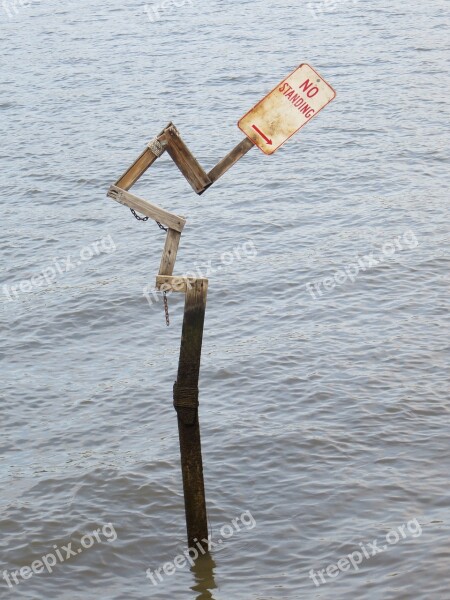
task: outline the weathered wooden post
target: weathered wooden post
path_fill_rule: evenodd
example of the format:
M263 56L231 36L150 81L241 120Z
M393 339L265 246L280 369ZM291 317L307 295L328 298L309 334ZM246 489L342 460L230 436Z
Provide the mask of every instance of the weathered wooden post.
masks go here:
M177 413L188 541L190 546L208 539L208 532L198 411L199 401L199 374L208 283L207 279L172 276L182 232L187 221L184 217L171 213L133 194L128 191L158 158L167 152L197 194L202 194L251 149L256 145L267 155L273 154L281 145L310 120L335 97L335 91L308 64L302 64L275 88L239 121L238 126L247 136L210 171L206 173L187 147L173 123L169 123L158 136L149 142L146 148L126 172L109 189L107 195L118 202L129 207L138 220L154 219L167 233L165 244L155 287L164 293L167 325L169 322L166 293L170 291L185 293L185 304L178 372L173 391L174 406ZM146 217L138 217L137 210Z
M156 287L161 290L174 292L185 292L185 302L177 379L173 388L173 403L177 414L184 496L188 543L190 547L195 547L196 543L207 546L208 531L199 418L198 412L199 404L199 378L208 282L207 278L196 278L165 276L158 275L156 281Z
M199 399L199 390L198 386L203 333L208 283L208 279L196 279L187 285L186 291L181 343L177 378L173 390L174 407L177 412L185 506L188 542L190 547L195 547L195 541L201 542L208 539L208 530L204 484L199 419L198 413Z

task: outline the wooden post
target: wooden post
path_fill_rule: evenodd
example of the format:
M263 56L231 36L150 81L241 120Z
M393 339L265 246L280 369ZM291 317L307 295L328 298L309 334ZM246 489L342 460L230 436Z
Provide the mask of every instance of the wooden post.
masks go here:
M167 151L179 169L196 193L199 194L212 184L209 177L181 138L174 124L166 129L161 138L166 144Z
M202 342L206 303L208 279L191 279L186 287L184 314L178 372L173 392L174 406L177 412L186 518L188 543L189 547L195 547L196 540L200 543L208 538L208 531L201 448L200 428L198 414L198 387Z
M178 250L181 234L181 233L173 229L168 228L165 245L160 265L159 275L167 275L171 276L173 272Z
M212 185L252 148L255 146L254 142L248 138L245 138L230 152L207 174L210 180Z
M150 142L147 147L136 160L115 183L116 186L126 191L130 189L137 181L165 150L165 148L161 147L160 152L156 153L150 149L154 146ZM162 130L155 140L158 140L164 134L165 130L173 125L170 121L164 130Z

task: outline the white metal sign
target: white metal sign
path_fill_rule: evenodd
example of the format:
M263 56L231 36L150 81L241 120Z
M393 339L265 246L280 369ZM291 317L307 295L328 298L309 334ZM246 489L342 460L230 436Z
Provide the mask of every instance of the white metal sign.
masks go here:
M253 108L239 121L238 126L265 154L271 155L286 141L330 102L335 98L336 94L333 88L310 66L306 64L302 64Z

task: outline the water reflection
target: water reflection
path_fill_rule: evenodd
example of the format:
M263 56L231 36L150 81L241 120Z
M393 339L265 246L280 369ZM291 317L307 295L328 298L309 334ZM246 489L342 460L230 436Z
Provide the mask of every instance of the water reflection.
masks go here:
M211 590L217 589L214 577L214 569L216 565L215 561L208 552L204 556L200 556L195 562L194 566L190 568L195 578L195 584L191 589L198 594L195 600L214 600L214 596L212 595Z

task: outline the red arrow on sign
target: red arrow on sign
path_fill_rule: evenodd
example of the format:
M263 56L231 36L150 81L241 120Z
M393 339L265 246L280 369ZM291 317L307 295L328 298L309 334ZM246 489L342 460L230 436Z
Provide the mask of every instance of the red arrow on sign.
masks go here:
M252 128L265 140L268 145L272 145L272 139L268 138L256 125L252 125Z

